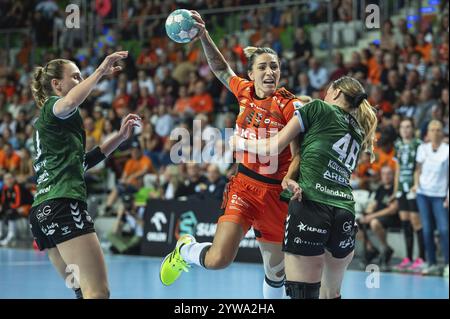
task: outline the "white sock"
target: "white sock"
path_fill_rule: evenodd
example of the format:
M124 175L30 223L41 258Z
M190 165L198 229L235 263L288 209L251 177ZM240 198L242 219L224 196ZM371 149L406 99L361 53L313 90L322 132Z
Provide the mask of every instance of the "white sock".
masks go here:
M11 239L15 237L15 233L16 233L15 229L16 223L15 225L15 221L9 220L8 223L8 230L7 237L5 238Z
M3 220L0 220L0 239L2 237L3 233Z
M201 267L204 267L201 263L200 259L200 255L205 247L211 246L213 244L209 242L205 242L203 243L192 243L183 245L180 250L180 253L182 257L187 263L191 264L195 264Z
M281 287L274 287L268 284L266 278L264 278L263 283L263 295L264 299L286 299L286 295L284 283Z

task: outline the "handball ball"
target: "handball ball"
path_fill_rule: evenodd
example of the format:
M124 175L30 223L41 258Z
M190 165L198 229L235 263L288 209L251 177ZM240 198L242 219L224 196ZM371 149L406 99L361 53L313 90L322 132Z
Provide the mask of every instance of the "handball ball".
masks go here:
M166 32L170 39L178 43L187 43L191 41L198 33L198 29L195 25L195 21L192 17L190 11L183 9L179 9L172 12L167 18L165 24Z

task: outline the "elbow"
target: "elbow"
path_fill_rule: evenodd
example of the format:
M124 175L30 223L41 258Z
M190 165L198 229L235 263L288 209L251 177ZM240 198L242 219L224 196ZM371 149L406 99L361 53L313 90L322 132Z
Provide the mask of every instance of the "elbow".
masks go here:
M280 149L277 143L272 143L274 142L270 143L269 142L269 147L266 147L266 151L267 149L269 153L265 155L278 155L280 153Z

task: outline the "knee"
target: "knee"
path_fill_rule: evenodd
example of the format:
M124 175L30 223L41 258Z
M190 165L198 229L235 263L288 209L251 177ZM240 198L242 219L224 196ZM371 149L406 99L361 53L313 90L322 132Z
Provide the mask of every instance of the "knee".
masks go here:
M340 289L335 287L328 287L322 286L320 289L320 299L336 299L340 297Z
M105 287L100 287L93 289L88 289L82 290L84 299L109 299L110 297L110 292L108 286L103 286Z
M447 225L440 225L438 228L439 234L440 236L447 237L449 236L449 232L448 227Z
M285 276L284 265L284 261L283 261L277 265L273 266L268 265L264 264L264 269L266 278L273 282L279 282L284 280Z
M209 269L222 269L226 268L232 263L233 259L233 258L225 254L218 252L213 251L209 250L207 254L205 260L206 268Z
M370 221L370 227L373 231L382 229L382 226L378 219L375 218Z

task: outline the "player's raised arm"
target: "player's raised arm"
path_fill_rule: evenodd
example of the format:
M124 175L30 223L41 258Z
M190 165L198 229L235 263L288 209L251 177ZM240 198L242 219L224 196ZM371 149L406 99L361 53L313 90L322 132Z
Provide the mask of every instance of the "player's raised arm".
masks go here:
M198 37L202 44L203 49L209 65L211 69L217 78L230 90L229 83L231 77L236 75L227 62L213 41L209 35L208 31L206 30L205 23L197 11L191 11L193 17L196 21L196 26L199 30Z
M98 82L104 75L108 75L120 70L121 66L114 66L114 63L127 57L128 53L127 51L123 51L119 52L116 52L106 57L102 64L94 71L95 72L83 81L79 73L72 76L79 76L76 80L81 82L68 91L66 95L56 102L54 106L54 114L59 117L64 117L73 112L87 97ZM65 93L63 87L59 84L58 79L52 79L52 85L57 93L59 89L62 94Z
M263 139L257 139L253 140L245 139L237 135L233 135L229 140L229 144L232 150L241 151L245 151L263 156L280 154L289 144L302 130L300 122L294 116L288 123L281 131L274 135L269 138Z

